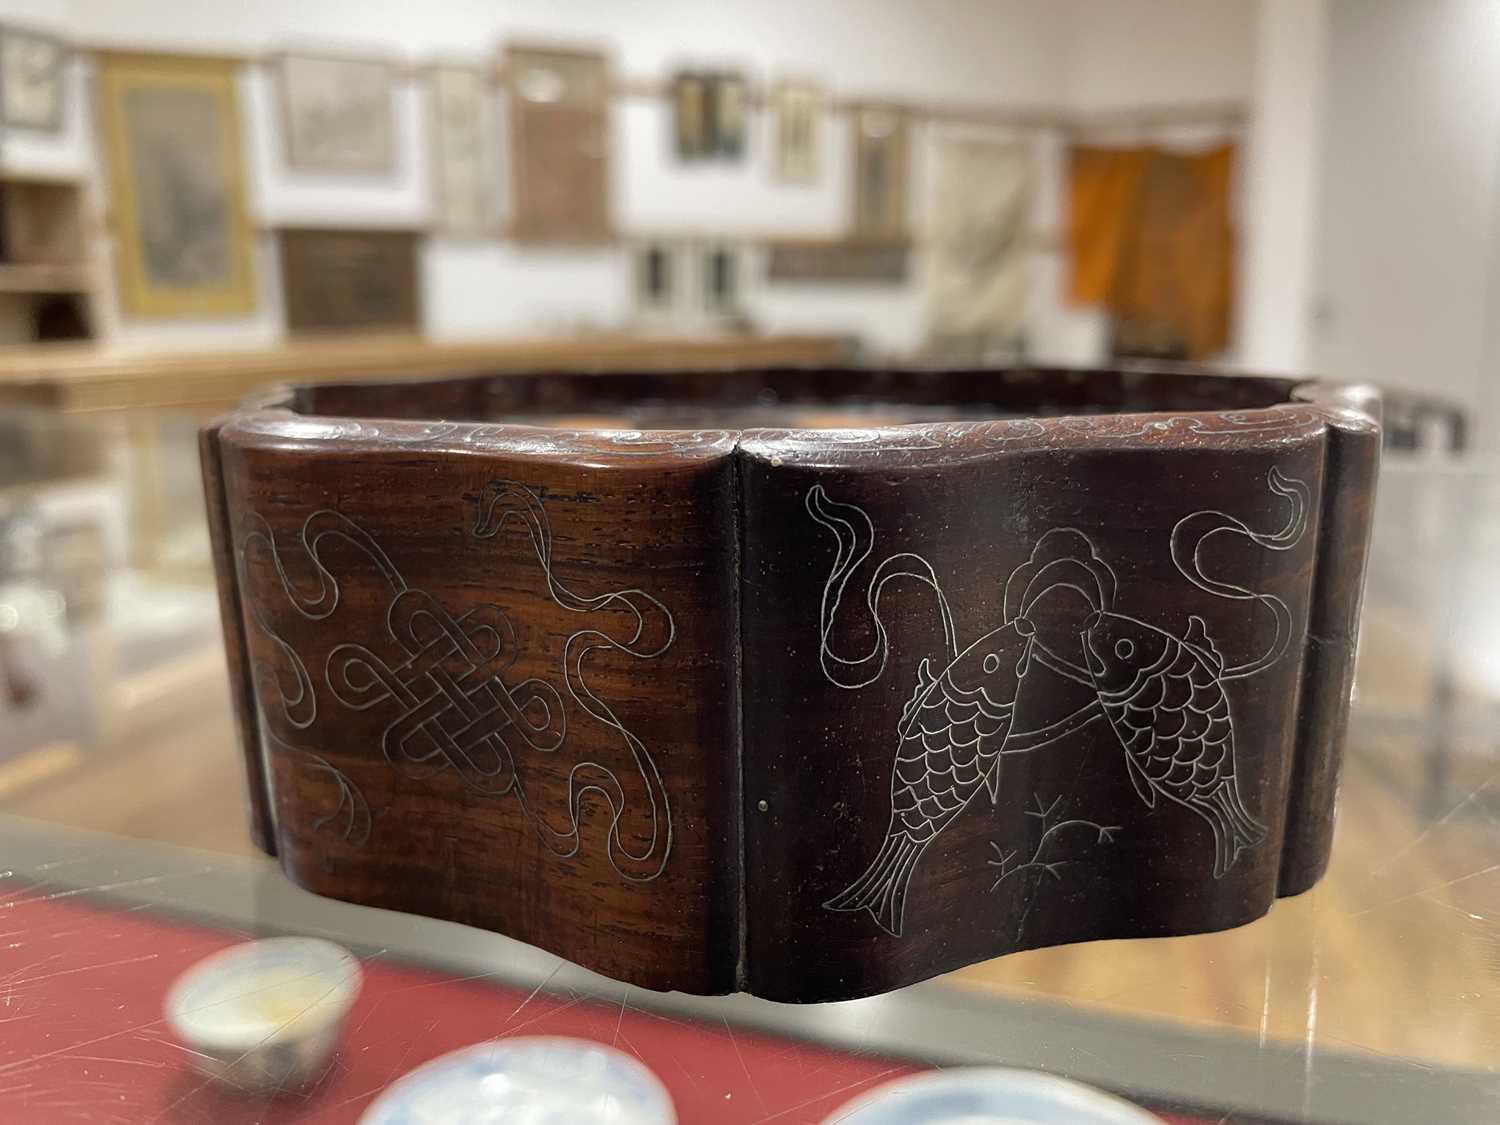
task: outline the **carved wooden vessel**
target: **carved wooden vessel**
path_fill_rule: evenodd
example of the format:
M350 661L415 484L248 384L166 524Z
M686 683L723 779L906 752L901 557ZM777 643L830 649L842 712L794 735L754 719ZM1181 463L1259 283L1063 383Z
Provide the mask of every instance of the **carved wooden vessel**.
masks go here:
M321 894L488 927L648 988L819 1000L871 994L1007 951L1089 939L1191 933L1241 925L1318 880L1328 856L1379 444L1375 397L1365 389L1277 380L1143 372L779 370L660 374L473 377L429 383L321 385L270 395L204 430L202 447L231 673L258 843L300 884Z

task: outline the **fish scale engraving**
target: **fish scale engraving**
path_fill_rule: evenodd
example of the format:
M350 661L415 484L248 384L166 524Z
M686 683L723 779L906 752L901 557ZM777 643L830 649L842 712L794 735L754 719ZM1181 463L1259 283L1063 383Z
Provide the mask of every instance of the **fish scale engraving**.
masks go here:
M1242 851L1263 842L1267 830L1248 811L1237 788L1233 723L1228 696L1221 681L1224 663L1209 639L1203 618L1191 616L1187 634L1180 640L1167 632L1120 615L1107 614L1088 633L1086 643L1091 670L1105 715L1125 751L1126 768L1137 794L1148 807L1155 808L1158 793L1185 806L1208 822L1215 839L1214 877L1223 877Z
M1169 539L1172 564L1192 585L1214 597L1253 602L1274 619L1274 637L1263 653L1239 665L1227 666L1200 616L1192 615L1182 635L1114 611L1118 577L1083 531L1056 527L1042 535L1005 583L1003 624L958 652L952 613L934 568L923 556L907 551L886 557L867 582L865 601L874 640L868 651L851 659L833 652L834 625L853 574L873 552L874 525L859 506L834 502L818 484L805 495L806 510L836 539L837 551L820 606L820 663L827 681L848 691L868 687L884 674L891 634L881 617L880 598L889 582L910 578L932 589L947 649L941 672L934 673L931 657L920 662L916 685L897 722L889 825L878 854L852 884L823 904L829 911L865 911L892 936L901 936L909 885L925 850L983 790L998 801L1002 761L1006 755L1036 752L1102 719L1121 748L1127 774L1144 805L1155 810L1160 796L1206 820L1214 839L1213 875L1221 879L1243 851L1263 843L1268 831L1248 809L1238 787L1232 709L1224 683L1256 674L1277 662L1291 645L1291 612L1280 598L1207 576L1199 555L1209 538L1228 532L1270 551L1292 550L1305 535L1310 494L1306 484L1272 468L1267 487L1289 504L1286 524L1276 532L1257 532L1233 515L1206 509L1179 519ZM1039 665L1091 690L1093 698L1068 714L1030 730L1014 730L1015 702L1020 685ZM1063 594L1085 602L1091 611L1080 625L1060 630L1041 607Z
M980 637L934 673L930 659L920 662L917 687L902 710L891 782L891 818L881 850L859 879L824 905L832 911L867 911L888 933L901 934L909 881L926 848L982 790L997 800L1001 756L1036 749L1100 717L1092 706L1037 730L1012 731L1014 698L1036 646L1027 616L1037 599L1058 585L1096 590L1113 579L1068 556L1081 540L1064 531L1042 538L1028 565L1017 568L1006 589L1006 624ZM934 589L951 649L951 617L933 570L927 560L913 554L893 555L880 564L871 580L867 602L875 617L876 647L857 660L839 659L827 649L834 618L850 574L869 554L870 520L860 508L831 501L819 486L805 498L810 515L838 536L839 557L824 594L823 667L831 683L854 690L878 679L887 657L887 634L879 618L879 596L888 582L901 577L914 578Z
M880 924L893 932L899 930L910 873L926 847L984 786L995 800L996 763L1011 725L1012 704L996 700L985 688L984 676L994 677L1001 664L998 651L1017 638L1012 630L999 630L980 639L939 675L934 675L925 660L919 669L917 689L905 707L893 771L891 826L882 853L858 882L829 904L832 909L870 909Z

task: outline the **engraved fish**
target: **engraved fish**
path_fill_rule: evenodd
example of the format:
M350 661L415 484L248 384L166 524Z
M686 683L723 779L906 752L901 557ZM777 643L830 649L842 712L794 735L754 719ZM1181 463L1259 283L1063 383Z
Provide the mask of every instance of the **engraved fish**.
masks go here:
M1174 567L1195 587L1215 597L1256 603L1274 618L1275 634L1265 651L1247 662L1228 667L1195 616L1183 638L1112 611L1117 578L1085 533L1073 527L1048 530L1005 584L1004 625L958 653L952 614L931 563L907 551L885 557L864 585L868 646L848 656L833 649L834 625L851 579L873 552L874 524L861 507L833 502L818 484L809 489L804 502L811 517L835 536L837 553L824 588L820 616L820 660L825 677L838 687L855 691L877 681L885 671L891 638L880 608L883 591L898 579L922 584L935 595L948 663L938 675L925 660L899 722L889 826L879 853L857 881L823 905L835 911L865 910L892 935L901 934L907 886L924 851L983 787L996 799L1003 756L1037 750L1106 716L1126 752L1127 769L1139 796L1152 809L1161 793L1205 819L1215 835L1215 876L1223 876L1245 848L1259 845L1268 831L1247 810L1237 787L1232 719L1223 683L1269 668L1289 649L1293 616L1283 600L1203 573L1200 548L1211 536L1234 535L1273 551L1291 551L1305 535L1309 505L1308 485L1272 467L1266 478L1271 491L1288 502L1288 518L1280 531L1259 532L1231 514L1208 509L1185 516L1172 529L1170 548ZM1036 665L1081 685L1086 704L1037 729L1014 730L1017 693Z
M999 755L1010 731L1020 663L1030 639L1008 624L983 635L935 675L928 659L919 664L917 688L904 707L897 730L899 740L891 780L891 820L883 846L870 866L850 887L824 904L834 911L868 910L877 923L894 935L901 934L906 892L915 866L930 843L984 788L993 802L998 797Z
M917 687L903 708L897 727L898 743L891 777L891 816L885 840L873 862L853 884L823 905L834 911L867 910L879 925L897 937L902 931L905 899L911 876L925 849L983 789L997 801L1001 756L1037 749L1076 729L1091 717L1086 709L1033 731L1011 730L1018 687L1036 660L1068 675L1066 665L1037 642L1035 616L1039 601L1058 590L1072 590L1097 611L1113 597L1113 577L1096 560L1085 537L1063 528L1041 537L1028 560L1012 572L1005 589L1005 624L981 636L935 674L928 658L919 664ZM1076 678L1088 683L1081 669Z
M1207 633L1203 619L1192 615L1183 638L1124 615L1107 612L1099 614L1083 636L1088 668L1106 716L1123 747L1129 777L1143 803L1154 809L1159 794L1191 810L1210 824L1215 840L1214 877L1223 877L1244 850L1261 844L1268 831L1246 808L1237 785L1233 723L1228 697L1223 686L1224 660Z

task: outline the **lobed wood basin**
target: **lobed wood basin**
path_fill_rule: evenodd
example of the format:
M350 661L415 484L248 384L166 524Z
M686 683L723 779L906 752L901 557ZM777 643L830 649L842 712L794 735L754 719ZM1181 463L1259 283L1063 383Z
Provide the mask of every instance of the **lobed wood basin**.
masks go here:
M1094 939L1192 933L1241 925L1316 883L1327 864L1379 447L1378 402L1368 387L1156 371L784 369L638 374L483 375L424 383L326 384L268 393L204 430L202 450L228 653L257 840L299 884L324 895L488 927L646 988L814 1001L867 995L1017 949Z

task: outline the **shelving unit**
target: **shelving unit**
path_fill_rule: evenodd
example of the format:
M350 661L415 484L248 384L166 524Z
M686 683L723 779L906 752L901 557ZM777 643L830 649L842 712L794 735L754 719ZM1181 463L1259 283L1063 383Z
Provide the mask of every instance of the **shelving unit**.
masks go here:
M24 264L0 263L0 294L77 294L91 291L94 284L91 268L80 264Z
M82 182L74 179L26 176L0 172L0 343L9 344L65 340L89 340L95 336L93 302L98 286L97 273L90 260Z

